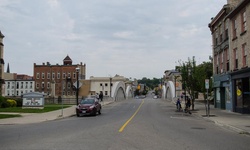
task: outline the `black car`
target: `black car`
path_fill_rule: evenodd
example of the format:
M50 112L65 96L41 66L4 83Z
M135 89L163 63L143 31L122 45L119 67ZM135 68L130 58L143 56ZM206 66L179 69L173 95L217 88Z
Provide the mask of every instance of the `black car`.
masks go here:
M81 102L79 104L76 108L76 113L77 117L84 115L91 115L96 116L97 112L99 114L101 114L101 111L102 107L100 103L94 98L87 98L83 100L81 100Z

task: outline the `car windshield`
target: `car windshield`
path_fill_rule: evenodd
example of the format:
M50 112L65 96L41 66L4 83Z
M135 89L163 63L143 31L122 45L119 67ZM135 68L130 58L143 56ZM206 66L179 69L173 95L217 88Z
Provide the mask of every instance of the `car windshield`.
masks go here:
M81 101L81 104L94 104L95 100L93 99L85 99Z

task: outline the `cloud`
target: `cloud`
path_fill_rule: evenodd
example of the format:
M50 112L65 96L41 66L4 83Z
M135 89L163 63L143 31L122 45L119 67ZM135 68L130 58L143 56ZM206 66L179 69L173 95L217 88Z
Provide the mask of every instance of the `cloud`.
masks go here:
M88 0L90 1L78 0L71 1L65 0L49 0L45 1L19 0L1 0L0 7L0 30L5 35L4 42L5 47L4 58L6 63L10 63L11 71L19 73L33 74L33 63L51 62L51 64L62 63L62 60L68 55L73 59L73 63L86 63L87 67L87 77L91 75L96 76L103 76L119 74L128 77L136 78L149 77L161 77L165 70L174 68L178 60L184 60L195 55L201 60L207 60L208 56L211 52L211 35L207 26L212 16L216 15L226 2L226 0L221 1L215 0L178 0L160 0L156 1L152 0L139 0L135 1L131 0Z

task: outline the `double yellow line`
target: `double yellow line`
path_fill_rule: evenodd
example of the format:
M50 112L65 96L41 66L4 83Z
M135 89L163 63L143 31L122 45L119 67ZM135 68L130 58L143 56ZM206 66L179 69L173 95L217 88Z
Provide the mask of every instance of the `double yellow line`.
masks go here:
M132 116L132 117L129 118L126 122L119 130L119 132L122 132L124 129L135 116L137 114L144 102L144 100L143 100L140 105L136 111Z

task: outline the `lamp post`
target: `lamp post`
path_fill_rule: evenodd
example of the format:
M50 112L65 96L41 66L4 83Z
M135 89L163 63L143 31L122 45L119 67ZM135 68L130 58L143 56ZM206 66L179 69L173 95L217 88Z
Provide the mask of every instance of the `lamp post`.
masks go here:
M77 82L76 91L76 105L78 105L78 97L79 83L79 72L80 68L77 67L76 70L76 78Z

